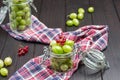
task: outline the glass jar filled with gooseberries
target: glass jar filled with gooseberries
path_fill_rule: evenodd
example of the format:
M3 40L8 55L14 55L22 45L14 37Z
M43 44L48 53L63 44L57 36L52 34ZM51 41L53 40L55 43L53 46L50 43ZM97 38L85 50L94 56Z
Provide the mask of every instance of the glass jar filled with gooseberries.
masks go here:
M25 30L29 27L31 26L31 9L29 4L29 0L11 0L10 3L9 8L9 12L10 26L11 30L15 32L21 32Z
M59 39L55 40L52 40L50 43L50 64L52 69L58 72L66 72L72 69L73 67L73 63L74 65L73 61L74 63L73 59L75 52L74 41L72 40L67 40L62 34L61 36L60 34Z

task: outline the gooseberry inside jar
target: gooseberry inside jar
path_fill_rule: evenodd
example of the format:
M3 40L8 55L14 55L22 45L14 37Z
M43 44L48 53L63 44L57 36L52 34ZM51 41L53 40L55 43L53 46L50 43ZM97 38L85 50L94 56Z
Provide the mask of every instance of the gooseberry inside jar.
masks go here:
M73 58L74 52L71 52L63 54L59 54L53 53L51 50L50 55L50 60L52 69L58 72L64 72L68 71L73 68Z
M31 26L31 10L28 0L11 0L9 12L10 26L11 30L15 32L19 32L19 33L25 30L29 27Z
M61 33L61 35L60 33L56 39L51 41L50 44L49 51L50 49L50 61L52 69L58 72L66 72L73 68L73 57L76 52L75 46L73 45L75 45L73 40L66 39L66 35L65 37L64 33Z

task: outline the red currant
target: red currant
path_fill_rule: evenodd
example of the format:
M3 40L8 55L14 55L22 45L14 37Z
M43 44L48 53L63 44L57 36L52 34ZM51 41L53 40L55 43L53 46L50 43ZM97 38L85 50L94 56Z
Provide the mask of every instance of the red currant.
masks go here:
M24 49L28 49L30 47L26 46L25 45Z
M18 53L23 49L21 48L19 48L18 51Z
M28 49L23 49L26 54L28 51Z
M22 56L22 52L19 52L18 55L21 56Z
M26 45L23 49L25 52L26 54L28 51L29 47L27 46Z
M28 51L29 47L28 46L24 46L26 47L20 48L18 50L18 55L20 56L25 55Z
M56 41L57 43L63 46L66 41L66 39L63 33L61 33L58 37L58 39Z

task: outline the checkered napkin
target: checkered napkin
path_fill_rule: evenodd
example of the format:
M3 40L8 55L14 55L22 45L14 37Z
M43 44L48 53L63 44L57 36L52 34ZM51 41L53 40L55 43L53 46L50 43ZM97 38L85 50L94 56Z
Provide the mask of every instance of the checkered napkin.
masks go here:
M42 23L34 16L32 16L32 26L28 29L26 30L22 33L15 33L9 29L9 24L0 26L5 30L13 37L19 40L23 40L37 42L45 43L49 44L51 40L56 39L57 39L59 34L63 33L67 39L74 40L76 46L80 46L80 49L79 47L78 51L82 50L83 51L92 48L100 50L102 50L106 48L108 40L108 29L107 25L90 25L84 26L80 28L75 31L63 32L62 31L60 28L54 28L54 29L46 27L43 23ZM43 56L45 55L39 56L30 60L25 64L8 79L11 80L68 80L78 67L78 63L80 62L81 58L81 56L77 54L76 53L73 59L74 60L73 69L65 73L57 73L53 71L53 70L49 68L50 64L50 60L49 59L45 60L45 62L44 63L40 65L40 64L43 60Z

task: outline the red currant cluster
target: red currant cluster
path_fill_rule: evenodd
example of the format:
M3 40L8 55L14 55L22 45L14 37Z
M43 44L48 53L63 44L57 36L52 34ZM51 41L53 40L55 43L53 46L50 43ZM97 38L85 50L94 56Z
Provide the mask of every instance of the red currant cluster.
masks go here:
M28 51L29 47L27 46L23 47L18 49L18 55L20 56L25 55Z
M59 36L59 37L56 41L57 43L63 46L66 41L66 39L64 35L63 34L62 32Z

